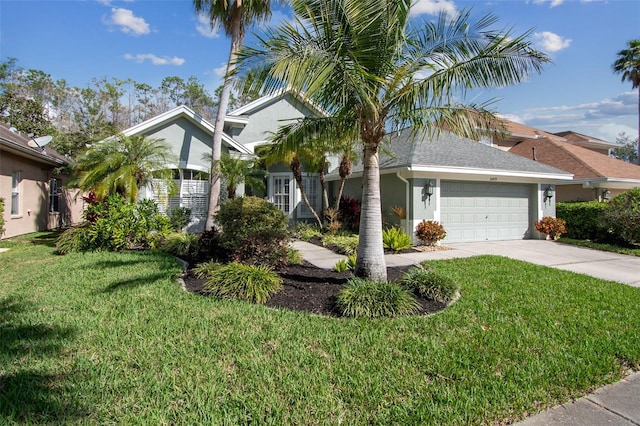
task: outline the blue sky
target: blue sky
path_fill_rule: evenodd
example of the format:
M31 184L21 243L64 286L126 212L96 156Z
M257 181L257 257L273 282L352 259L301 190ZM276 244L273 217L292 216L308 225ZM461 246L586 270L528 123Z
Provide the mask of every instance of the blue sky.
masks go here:
M211 31L207 23L195 14L190 0L0 0L0 58L16 57L20 67L43 70L56 79L65 79L69 84L80 87L88 86L92 78L129 78L157 86L165 76L196 77L212 92L220 83L220 76L228 56L229 42L221 31ZM638 133L638 92L610 71L617 52L625 47L628 40L640 38L640 0L540 0L482 1L418 0L414 8L414 19L431 19L442 9L453 15L472 6L472 15L478 17L490 12L499 17L497 28L512 28L516 34L532 30L531 39L539 49L548 53L554 62L545 67L543 73L518 86L472 93L475 102L498 98L493 107L498 113L516 121L549 131L573 130L612 141L623 131L635 138ZM273 21L287 19L287 10L275 10Z

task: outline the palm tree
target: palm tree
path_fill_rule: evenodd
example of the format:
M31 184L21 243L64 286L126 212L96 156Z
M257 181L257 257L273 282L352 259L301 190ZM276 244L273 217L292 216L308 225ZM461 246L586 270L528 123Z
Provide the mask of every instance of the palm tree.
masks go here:
M622 82L629 81L632 85L632 90L640 87L640 39L637 39L628 41L628 48L622 50L617 53L618 58L614 63L612 67L614 72L622 75ZM639 89L638 96L638 163L640 166L640 89Z
M255 191L260 192L264 192L265 186L262 179L266 172L255 169L255 162L251 160L246 160L241 158L233 157L227 153L223 153L219 162L219 171L226 184L227 195L230 200L235 199L237 186L244 183ZM211 153L207 153L203 155L203 159L211 161Z
M205 224L205 229L209 230L214 226L213 217L218 208L220 197L220 175L218 163L220 161L222 152L221 147L225 117L228 107L237 54L244 42L246 28L254 23L267 20L271 14L270 0L193 0L194 9L199 13L205 13L208 17L212 27L220 24L224 28L226 35L231 38L231 45L223 87L219 99L212 144L212 152L209 201L207 217Z
M548 57L532 48L526 38L529 33L519 36L490 29L497 19L490 14L473 23L467 11L451 21L444 13L434 22L415 24L409 20L412 0L291 0L297 20L266 31L254 47L242 49L239 68L249 88L269 93L286 86L303 93L321 108L330 113L330 117L308 121L309 127L299 126L301 134L333 136L360 141L363 148L363 177L362 214L356 272L357 276L386 280L386 269L382 240L382 222L379 168L379 150L389 128L435 129L435 124L444 125L466 136L480 137L481 129L491 129L496 117L483 105L454 104L453 100L468 88L503 86L523 81L533 72L540 72Z
M73 179L70 183L85 191L92 191L101 199L111 194L119 193L133 203L137 200L139 189L147 185L154 185L154 180L159 179L165 183L167 188L171 189L175 185L173 181L173 173L169 166L175 162L170 146L162 140L148 138L139 135L127 136L120 134L113 138L93 145L81 154L74 165Z

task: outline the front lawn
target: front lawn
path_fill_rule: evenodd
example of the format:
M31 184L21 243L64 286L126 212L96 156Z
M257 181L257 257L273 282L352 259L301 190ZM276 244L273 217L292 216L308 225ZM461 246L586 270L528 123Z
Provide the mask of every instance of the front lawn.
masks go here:
M630 247L625 247L618 245L603 243L599 243L587 240L581 240L565 238L563 237L557 242L589 248L597 250L613 252L627 255L640 256L640 246Z
M640 367L640 289L490 255L428 264L461 284L462 298L444 311L432 316L369 320L337 319L194 295L182 291L174 279L181 269L178 262L163 253L140 252L55 255L46 233L0 244L12 250L0 254L0 419L9 423L225 424L497 424L515 420L619 379L627 369Z

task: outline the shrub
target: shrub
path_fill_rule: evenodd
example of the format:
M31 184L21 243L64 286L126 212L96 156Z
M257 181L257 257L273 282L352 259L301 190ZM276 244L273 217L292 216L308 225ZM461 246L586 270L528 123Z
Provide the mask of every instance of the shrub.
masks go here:
M416 226L415 234L418 239L427 245L435 245L439 241L446 237L447 233L444 229L443 225L436 221L430 220L424 220Z
M400 228L396 227L391 227L383 231L383 245L385 249L390 249L397 252L403 250L411 248L412 244L411 238L405 231Z
M403 277L401 281L402 285L412 292L424 298L437 301L442 303L449 304L459 296L460 287L458 283L447 277L438 274L422 267L416 267L409 270Z
M633 188L613 198L609 203L603 214L603 218L610 230L614 235L619 237L629 244L636 245L640 245L640 188Z
M170 233L171 227L167 217L158 212L157 206L150 200L143 200L136 204L127 202L121 195L113 195L108 197L103 201L99 201L91 194L84 199L89 203L84 213L86 221L83 225L71 228L63 233L60 237L60 241L57 245L59 253L63 254L72 251L89 251L104 250L119 251L134 248L141 248L156 247L163 238Z
M357 258L356 254L354 254L349 256L345 259L340 259L336 264L333 269L337 272L339 272L354 271L355 269Z
M231 257L234 261L243 263L249 265L256 265L269 266L274 268L278 268L287 264L289 246L288 245L288 234L281 231L261 231L243 239L234 250Z
M160 249L166 252L179 257L185 257L190 258L194 256L197 252L200 236L196 234L189 234L182 232L177 232L168 235L160 244Z
M302 265L304 262L302 254L297 250L291 247L287 247L286 258L286 262L287 266L298 265Z
M198 278L204 279L210 277L208 276L223 265L213 260L209 260L211 261L204 262L197 265L193 270L193 274Z
M177 231L181 231L186 227L190 220L191 213L191 209L184 207L175 207L171 209L170 208L168 216L171 224L173 228Z
M352 278L347 282L346 287L337 295L337 307L343 316L354 317L366 317L370 318L379 317L390 317L408 315L416 312L419 306L417 302L409 292L403 287L396 283L384 282L380 282L358 278Z
M327 232L332 233L338 232L342 228L342 224L339 219L340 217L340 211L333 208L327 208L324 212L325 219L329 223L326 227Z
M4 198L0 197L0 238L4 233L5 232L4 225L5 224L4 217Z
M556 216L566 222L567 236L568 238L584 240L600 240L607 237L607 230L603 223L603 214L608 204L596 201L582 202L560 203L556 203Z
M351 198L347 196L342 196L340 200L339 211L340 215L339 215L345 228L353 232L358 232L360 223L361 205L359 201L355 199Z
M196 258L201 259L214 259L220 261L227 261L230 256L229 250L224 247L222 243L222 237L221 233L214 229L208 231L204 231L200 236L198 243L196 254Z
M272 232L276 234L286 233L288 222L286 215L275 206L267 201L256 197L251 196L247 197L240 197L226 202L221 205L215 219L222 229L223 235L223 245L232 250L238 248L243 240L245 241L252 236L265 231Z
M341 254L347 255L347 256L355 254L357 251L359 243L359 239L358 235L352 235L354 234L345 235L327 234L323 236L322 241L323 246L327 247L331 247Z
M323 234L317 225L301 222L295 224L291 230L292 237L296 238L303 241L309 241L315 237L319 237Z
M205 285L205 289L212 292L212 294L220 298L246 300L255 303L263 304L274 294L281 288L282 284L280 277L268 267L247 265L234 262L215 269L209 274L209 278Z
M548 216L544 216L540 221L535 222L535 227L538 232L542 233L547 235L555 240L559 239L561 235L566 233L566 223L564 220Z

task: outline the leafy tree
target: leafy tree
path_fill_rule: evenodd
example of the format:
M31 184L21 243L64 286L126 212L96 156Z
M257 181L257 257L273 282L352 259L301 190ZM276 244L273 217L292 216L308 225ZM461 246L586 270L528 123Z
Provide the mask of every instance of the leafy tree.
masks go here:
M229 201L235 199L237 186L244 183L255 192L264 192L265 186L262 179L266 173L262 170L257 169L254 161L240 158L234 157L227 153L223 153L219 162L220 172L225 182ZM210 161L211 157L210 153L203 154L203 159Z
M356 275L381 280L387 279L382 240L382 219L380 193L379 152L388 128L412 127L416 132L422 129L433 130L437 123L465 136L480 138L482 129L492 128L496 118L485 106L453 103L469 88L504 86L526 80L532 72L540 72L543 64L550 60L544 54L533 49L526 37L489 29L497 20L490 14L473 23L467 10L451 21L444 13L434 22L413 23L410 19L411 0L367 0L348 2L341 0L291 0L296 20L267 31L258 41L256 47L244 49L240 56L239 67L247 85L268 94L285 87L302 92L317 105L330 113L330 117L309 119L303 122L298 131L310 135L329 135L361 141L363 149L363 182L362 211Z
M619 146L613 149L612 154L613 157L628 162L632 163L638 160L638 139L632 140L625 132L621 132L616 139L616 142Z
M220 191L220 176L218 164L222 153L221 147L225 116L227 112L232 84L232 75L235 69L236 57L243 44L247 27L257 22L264 21L271 16L271 0L192 0L195 10L208 16L211 26L222 25L227 36L231 37L231 45L223 87L219 99L218 110L216 116L212 145L212 159L210 179L210 192L207 218L204 229L209 230L213 227L213 216L219 207Z
M70 185L75 185L84 191L93 191L100 199L112 194L121 194L131 202L136 201L140 187L153 184L153 178L159 178L170 188L174 186L172 170L166 166L176 162L172 155L170 146L161 140L156 140L137 135L133 136L126 136L121 134L103 142L92 145L83 153L79 157L74 167L73 179Z
M614 72L618 74L622 74L622 82L628 81L631 82L633 89L640 88L640 39L636 39L628 41L628 47L622 50L617 53L617 58L612 67ZM640 91L639 89L638 98L638 140L638 151L640 151ZM638 158L638 164L640 164L640 158Z

